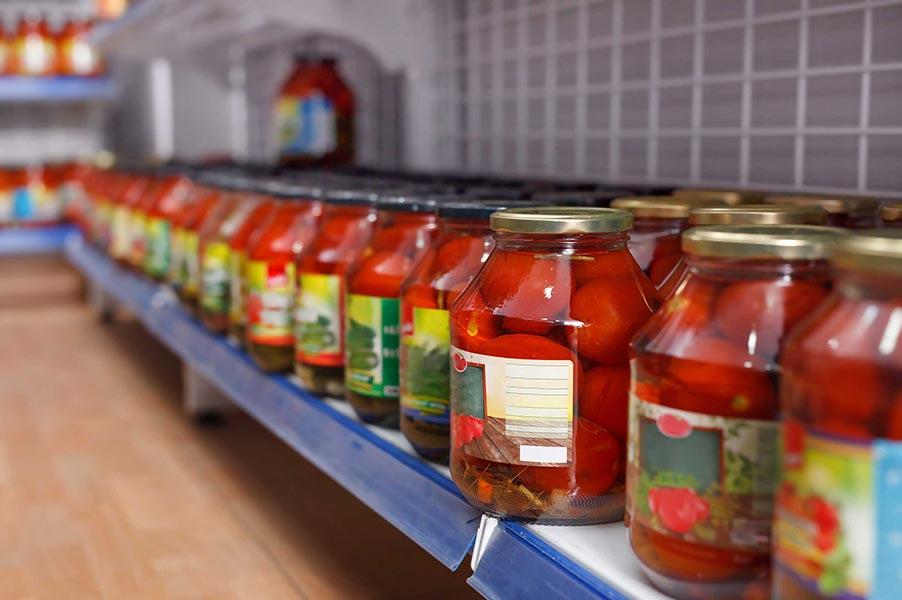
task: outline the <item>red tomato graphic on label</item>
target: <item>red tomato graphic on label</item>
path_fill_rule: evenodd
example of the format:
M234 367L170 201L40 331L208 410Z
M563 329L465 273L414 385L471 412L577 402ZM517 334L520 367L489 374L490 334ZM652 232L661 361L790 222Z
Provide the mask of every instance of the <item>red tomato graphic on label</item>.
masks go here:
M710 508L708 502L702 498L691 488L676 488L662 487L650 489L648 495L648 504L651 511L657 515L665 527L674 533L683 534L691 530L694 525L707 519L710 513Z
M692 430L691 424L684 419L671 413L665 413L658 417L656 422L659 430L666 436L679 439L688 437Z
M247 319L252 323L258 323L260 320L260 313L263 308L262 298L256 294L251 294L248 296L247 307Z
M456 352L452 355L453 365L457 372L463 372L467 367L467 361L460 352Z
M473 440L481 437L484 429L484 422L479 418L469 415L460 414L455 416L450 423L453 429L452 436L455 441L455 447L458 448L473 441Z

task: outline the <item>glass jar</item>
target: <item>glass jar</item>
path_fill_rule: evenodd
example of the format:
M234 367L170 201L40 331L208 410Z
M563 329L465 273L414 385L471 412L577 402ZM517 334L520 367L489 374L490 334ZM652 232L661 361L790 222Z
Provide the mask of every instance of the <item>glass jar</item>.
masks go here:
M170 265L172 221L182 208L187 200L191 189L191 181L186 175L181 173L163 178L145 209L143 265L144 272L155 279L162 281L168 274Z
M224 186L233 199L232 207L214 229L212 222L209 228L206 223L200 231L199 249L200 263L200 299L199 303L201 320L210 331L217 334L225 334L229 328L229 319L231 288L230 276L231 250L229 240L247 220L252 212L261 204L262 198L254 192L250 180L243 178L233 178L224 182Z
M324 218L316 237L298 262L298 290L295 318L295 371L306 387L315 394L344 398L344 369L345 353L344 332L345 272L352 261L370 242L376 219L376 195L367 190L331 190L325 194L325 209Z
M169 269L167 276L167 281L182 299L184 305L190 309L196 302L197 290L194 277L196 260L192 258L198 247L197 231L201 223L221 198L221 192L218 188L217 177L202 173L195 181L185 203L172 220Z
M844 598L899 598L899 459L902 447L902 231L874 230L842 238L832 256L837 275L834 291L826 302L792 334L784 349L781 397L784 422L783 431L782 480L778 491L774 529L774 576L773 597L785 600Z
M345 335L346 358L345 378L346 398L362 421L387 427L397 427L399 422L399 393L400 295L402 282L431 246L437 233L436 200L426 196L400 193L382 195L377 204L378 217L370 243L351 263L346 272Z
M684 188L675 190L672 194L675 198L713 201L730 206L737 206L749 204L757 205L763 203L768 194L767 192L758 190L744 190L724 189L702 188Z
M128 266L131 249L131 221L133 212L142 199L149 185L149 179L137 173L123 173L123 188L120 198L113 208L111 231L111 239L109 253L121 266Z
M792 206L819 206L828 212L828 225L850 229L865 229L877 226L877 214L880 202L876 199L865 197L840 197L809 195L771 195L766 197L765 204Z
M440 462L448 462L450 447L450 344L449 307L471 281L488 257L494 244L488 218L496 211L524 203L501 200L486 200L479 202L444 202L438 206L439 232L436 242L405 280L401 290L400 387L400 426L402 432L421 457Z
M688 221L689 227L716 225L824 225L828 222L826 210L815 206L740 205L725 207L695 207L690 210ZM659 292L665 301L670 299L685 279L688 272L687 262L685 256L681 256L677 264L658 287Z
M57 60L57 50L54 38L50 32L48 24L39 11L28 10L20 18L13 42L14 74L24 76L50 76L56 74Z
M682 255L680 244L680 235L688 226L688 218L690 210L693 206L717 204L723 204L716 200L685 199L663 196L648 196L617 199L611 203L611 207L627 211L634 215L633 228L629 235L628 247L645 273L657 288L672 271Z
M112 199L121 180L118 174L109 170L98 170L97 175L90 188L90 237L93 245L97 248L104 251L108 249L112 234L112 220L113 210ZM10 185L12 186L12 173L9 171Z
M469 502L485 512L502 517L563 524L599 523L622 519L624 507L624 453L626 438L629 369L628 348L631 337L659 306L659 296L626 246L633 216L625 211L601 208L542 207L505 210L491 216L496 245L484 266L450 309L452 371L451 376L451 473L454 481Z
M296 293L295 261L312 240L315 235L322 210L321 193L319 188L276 182L268 187L270 194L282 199L270 213L248 247L244 276L247 282L246 323L247 351L261 369L268 372L282 372L292 370L294 363L293 310Z
M881 206L880 211L880 217L884 227L895 228L902 228L902 203L897 203L895 204L889 204Z
M100 75L103 69L98 51L90 42L89 35L93 24L87 19L78 15L73 15L67 21L57 38L59 74L64 75L87 77Z
M684 285L633 339L628 456L627 521L631 544L646 574L657 587L680 598L705 599L767 597L770 571L770 534L779 455L778 357L786 334L825 299L831 281L827 255L839 231L825 226L717 226L693 228L682 235L690 271Z
M191 253L186 253L187 275L184 287L184 294L188 307L207 326L210 320L204 318L204 312L202 306L205 285L209 284L210 288L215 287L214 263L217 259L226 258L216 254L214 247L210 257L215 260L208 260L208 270L205 274L203 268L203 260L208 257L208 246L219 230L240 205L241 199L236 195L225 189L224 186L217 190L217 197L212 206L188 234L193 238L186 249ZM223 269L228 266L223 261ZM206 273L208 281L203 279Z
M246 329L247 317L245 308L247 303L247 296L248 292L245 271L247 263L247 247L279 202L258 185L254 192L261 198L259 203L250 213L247 218L230 237L228 241L230 250L229 257L229 336L246 348Z

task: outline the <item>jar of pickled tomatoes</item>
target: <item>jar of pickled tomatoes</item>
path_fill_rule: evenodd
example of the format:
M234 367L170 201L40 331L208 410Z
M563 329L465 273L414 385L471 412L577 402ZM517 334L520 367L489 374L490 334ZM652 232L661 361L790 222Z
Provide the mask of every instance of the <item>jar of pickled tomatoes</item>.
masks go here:
M503 210L490 217L496 245L482 269L451 307L451 473L455 483L471 504L492 515L549 523L578 524L614 521L623 518L629 370L628 342L659 305L658 294L626 246L633 216L625 211L601 208L544 207Z
M900 528L900 463L902 448L902 232L895 230L872 230L842 238L832 255L837 277L832 294L815 313L793 332L784 348L781 399L783 418L782 478L777 497L774 530L774 574L773 597L785 600L843 598L899 598L900 559L897 536Z
M144 235L143 266L145 273L158 280L163 280L169 272L171 253L171 244L172 222L189 198L192 183L186 173L178 173L162 179L146 205L144 225L145 231Z
M269 193L281 200L263 222L248 247L244 276L247 281L247 302L245 307L247 323L247 351L261 369L268 372L282 372L291 370L294 365L294 344L293 315L296 292L296 278L295 261L315 236L322 210L321 188L290 183L275 182L267 186Z
M199 243L198 232L200 225L215 206L220 202L222 195L219 185L221 178L213 174L201 174L196 180L186 201L172 220L172 232L170 238L170 258L167 280L180 297L187 308L192 311L198 298L198 273L199 269L197 256Z
M711 206L694 207L690 210L688 221L689 227L716 225L824 225L828 222L826 210L816 206L739 205L725 207ZM669 300L686 277L688 272L686 257L682 255L673 270L658 287L659 292L664 300Z
M431 460L447 463L450 446L450 345L449 308L477 273L487 258L494 244L488 218L496 211L523 203L503 200L465 201L460 200L441 203L436 211L440 221L438 239L404 282L401 292L400 385L400 429L419 455Z
M400 307L401 283L433 244L437 233L436 199L416 193L393 192L381 195L376 207L378 216L371 241L346 271L345 326L345 396L363 422L397 428L399 421L399 382Z
M877 199L866 197L840 197L813 195L772 195L765 198L765 203L777 205L800 206L819 206L828 212L828 225L850 229L865 229L877 226L877 215L880 203Z
M345 328L345 272L353 259L369 244L375 224L377 195L369 191L350 189L336 189L326 192L324 216L318 234L298 262L298 289L295 317L295 371L307 388L317 394L344 398Z
M823 226L716 226L692 228L682 235L689 271L685 284L634 338L629 417L627 519L631 544L646 574L657 587L679 598L707 599L767 597L770 573L771 527L779 464L779 359L786 334L826 298L830 284L829 252L840 231Z
M123 266L127 266L131 248L131 220L133 212L142 199L149 185L149 179L136 172L124 173L124 186L119 200L112 209L111 238L109 250L110 256Z
M885 227L894 228L902 228L902 203L900 203L883 205L880 209L880 217L882 222Z
M195 229L190 232L194 239L191 245L191 253L186 256L189 267L187 279L184 286L191 294L187 304L207 328L216 333L221 333L222 329L216 327L215 319L210 319L203 307L206 292L211 291L218 294L222 289L222 275L227 266L227 257L223 256L221 247L211 244L226 221L240 208L242 201L241 197L229 191L231 183L228 179L223 178L214 204L198 222ZM203 269L206 261L206 270ZM209 307L209 295L207 301Z

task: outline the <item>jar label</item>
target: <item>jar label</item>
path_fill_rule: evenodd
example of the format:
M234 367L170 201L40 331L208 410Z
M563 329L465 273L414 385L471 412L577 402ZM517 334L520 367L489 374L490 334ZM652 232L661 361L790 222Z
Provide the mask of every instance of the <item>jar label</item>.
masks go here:
M537 360L496 357L473 353L451 346L451 408L455 421L452 425L454 443L468 454L492 462L533 466L567 466L573 462L574 366L571 360Z
M182 248L183 254L182 263L184 267L182 283L184 291L190 296L197 296L200 286L199 236L197 232L185 230L182 240Z
M146 256L145 261L146 269L151 275L160 276L166 275L168 271L170 256L170 223L166 220L159 217L152 217L147 222Z
M130 250L129 246L130 220L129 209L124 206L120 205L115 207L113 214L112 221L110 253L114 258L123 258L127 256Z
M247 280L245 274L246 255L244 251L238 250L230 253L229 258L229 275L230 297L229 307L230 317L230 322L234 324L241 324L245 323L246 319L244 308L244 295L247 290Z
M133 211L129 226L130 235L129 236L129 261L135 265L143 265L146 245L146 217L144 213L139 211Z
M385 298L354 294L347 294L345 338L346 344L346 386L351 391L368 396L396 398L399 394L399 300L395 298Z
M183 285L186 277L185 252L185 230L182 228L176 228L172 233L170 247L170 263L169 272L167 276L168 281L174 285L179 286Z
M296 356L298 361L310 364L324 366L341 366L344 361L342 346L342 278L336 275L304 273L299 276L299 287L295 317Z
M293 263L272 265L264 261L248 261L247 266L248 291L247 306L248 337L253 342L267 345L286 346L293 346L294 342L292 327L292 310L294 302L294 283L295 269Z
M726 418L670 408L657 403L657 387L633 380L630 398L627 481L627 509L632 520L660 533L694 543L715 547L767 553L770 547L774 492L778 478L779 424L771 421Z
M402 366L400 388L401 413L418 420L447 426L450 421L450 339L449 312L445 310L413 307L405 303L402 308L402 324L400 349Z
M220 241L207 243L204 249L201 265L201 305L208 312L219 314L225 314L228 308L229 280L229 262L230 248L228 244Z
M334 151L337 145L336 113L332 101L317 90L304 95L284 95L277 99L275 110L275 123L279 153L285 155L298 155L319 157Z
M812 591L812 595L834 596L846 599L899 598L902 588L902 553L899 548L902 537L902 513L899 509L902 492L902 443L885 440L853 440L808 430L796 421L788 421L784 427L783 478L777 497L774 531L774 551L776 568L789 571L796 581Z

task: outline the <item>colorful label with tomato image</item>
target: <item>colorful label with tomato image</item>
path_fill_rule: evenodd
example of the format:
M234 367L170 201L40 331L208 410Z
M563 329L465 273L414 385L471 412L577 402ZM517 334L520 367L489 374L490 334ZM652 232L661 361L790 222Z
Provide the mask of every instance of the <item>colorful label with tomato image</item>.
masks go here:
M128 208L120 205L115 207L113 212L111 232L110 254L115 258L123 258L127 257L130 250L130 216Z
M152 217L147 222L147 229L145 263L146 271L152 275L161 277L167 275L169 267L170 253L170 222L158 217Z
M295 317L296 356L300 362L322 366L340 366L345 362L342 346L342 278L338 275L303 273L299 277L299 286Z
M201 265L201 305L207 311L218 314L225 314L228 309L229 287L228 276L230 247L224 242L212 242L205 245Z
M292 311L295 297L294 290L295 267L293 263L272 265L264 261L248 261L247 266L248 294L247 305L248 338L252 341L260 344L282 346L293 346L294 342L293 332Z
M455 421L452 435L455 444L471 456L499 463L534 466L567 466L573 462L574 368L571 360L540 360L507 358L478 354L451 347L451 407ZM482 427L473 427L473 418L483 421Z
M285 155L299 155L315 157L322 156L335 150L337 143L336 115L333 102L317 90L305 95L287 95L278 97L275 108L275 124L279 153Z
M397 298L385 298L354 294L347 294L345 338L346 346L346 386L349 390L367 396L395 398L399 396L399 351L400 335L399 302Z
M230 253L229 260L229 275L230 297L229 308L230 322L234 324L242 324L246 322L246 316L244 308L244 295L247 289L247 282L245 274L246 256L244 251L238 250Z
M450 417L450 339L449 312L445 310L413 307L406 303L402 306L401 357L401 380L400 403L402 413L417 420L448 426Z
M674 409L653 402L657 388L634 380L630 400L627 487L627 508L632 520L660 533L690 542L719 548L768 553L770 546L774 495L778 478L779 426L776 422L728 418Z
M902 512L899 507L902 496L902 443L883 440L851 440L807 430L796 421L787 421L784 427L784 476L778 493L774 531L774 551L776 568L784 570L815 595L848 599L886 599L902 597Z

